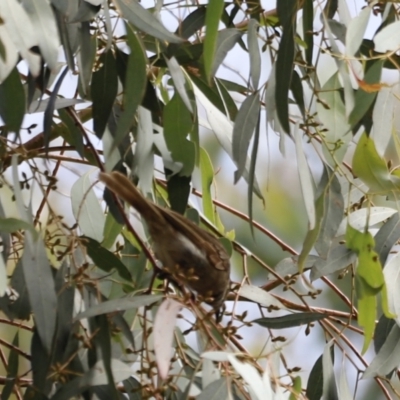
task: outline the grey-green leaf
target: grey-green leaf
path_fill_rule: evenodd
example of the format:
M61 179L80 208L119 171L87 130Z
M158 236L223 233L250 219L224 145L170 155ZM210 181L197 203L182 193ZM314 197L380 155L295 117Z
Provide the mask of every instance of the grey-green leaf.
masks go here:
M43 346L50 355L56 324L56 319L57 299L51 267L47 257L44 243L40 236L34 237L28 230L25 234L25 246L22 258L23 270L30 303L34 314L35 324L37 328L39 336Z
M248 150L249 144L252 137L259 117L260 105L259 93L255 92L248 96L244 101L236 117L233 130L232 147L233 160L235 161L238 169L235 173L235 183L239 180L245 170Z
M328 254L327 259L320 258L317 260L312 268L310 276L311 282L321 277L334 273L343 269L347 267L357 259L357 255L352 251L348 249L345 245L336 245Z
M375 249L379 256L381 264L385 265L388 256L390 251L395 244L398 240L400 236L400 222L399 213L393 214L380 229L374 238L375 240Z
M147 82L146 68L147 62L147 56L142 42L139 36L133 31L131 26L126 25L128 44L131 50L128 60L124 82L125 90L123 100L123 111L118 121L118 125L113 144L113 148L117 147L128 133L134 121L137 109L141 102L144 95Z
M120 15L142 31L163 41L166 41L172 43L181 43L183 40L166 29L156 17L135 0L113 0L114 3Z
M144 306L147 306L156 302L160 300L164 296L160 295L141 295L143 296L138 296L121 298L107 301L91 307L87 310L78 314L75 318L75 320L80 320L80 319L93 317L99 315L120 311L123 311Z
M218 68L225 58L227 54L234 46L238 41L242 35L242 34L238 29L234 28L230 28L222 30L218 33L215 54L211 71L211 76L214 76L218 69Z
M257 30L259 25L255 19L250 19L248 26L248 48L250 59L250 74L252 81L253 87L256 91L258 88L261 71L261 58L260 51L258 43L258 34Z
M228 398L228 386L229 382L226 376L213 382L206 387L196 398L196 400L220 400Z
M18 134L25 114L26 106L25 93L20 78L18 69L15 67L4 81L0 85L0 116L3 120L8 131L14 132Z
M391 372L393 369L397 368L399 364L400 352L400 328L396 323L392 328L385 342L382 346L378 353L372 361L366 370L363 375L363 379L371 378L377 376L384 376Z
M264 327L272 329L281 329L294 327L303 325L307 324L324 319L327 315L319 313L307 312L302 313L298 313L285 315L286 316L267 318L260 318L252 321Z
M344 200L341 191L341 186L337 177L334 175L330 177L328 171L324 169L323 185L330 185L325 189L324 209L324 213L318 238L315 244L315 249L321 257L326 258L330 249L332 241L337 231L344 213Z

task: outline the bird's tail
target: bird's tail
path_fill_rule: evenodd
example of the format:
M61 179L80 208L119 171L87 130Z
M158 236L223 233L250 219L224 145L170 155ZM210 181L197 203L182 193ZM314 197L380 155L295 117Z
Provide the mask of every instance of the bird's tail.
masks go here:
M108 173L100 172L99 179L114 193L128 203L139 212L146 221L164 220L164 218L156 206L149 201L141 194L137 188L126 176L119 172L115 171Z

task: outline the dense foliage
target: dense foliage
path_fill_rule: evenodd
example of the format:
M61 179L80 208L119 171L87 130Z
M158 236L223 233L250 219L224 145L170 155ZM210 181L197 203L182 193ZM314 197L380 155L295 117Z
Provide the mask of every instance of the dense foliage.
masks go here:
M0 162L0 233L3 245L0 260L0 354L2 398L48 399L94 398L251 399L306 399L400 398L398 370L400 363L400 255L396 246L400 236L399 112L400 8L396 1L368 2L279 0L276 6L258 1L158 2L127 0L0 0ZM219 238L231 256L232 282L222 320L183 288L155 273L160 266L153 254L145 226L134 211L124 206L97 181L98 172L116 170L129 175L147 197L186 216ZM278 213L280 198L272 200L265 191L271 178L260 165L265 162L288 164L293 155L296 160L296 185L280 170L272 168L307 221L306 233L292 241L262 222L257 211L265 204L266 214ZM234 185L246 186L246 213L238 206ZM222 202L215 182L221 169L226 196ZM309 350L309 360L296 357L295 350Z

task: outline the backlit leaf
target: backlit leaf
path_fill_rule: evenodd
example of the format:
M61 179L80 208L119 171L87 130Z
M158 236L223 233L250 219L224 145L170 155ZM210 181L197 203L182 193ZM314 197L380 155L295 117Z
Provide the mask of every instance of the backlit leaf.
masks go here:
M206 12L205 27L206 25L206 34L204 42L204 66L206 75L208 80L212 79L214 61L217 45L218 27L221 15L224 8L224 0L215 0L209 3Z

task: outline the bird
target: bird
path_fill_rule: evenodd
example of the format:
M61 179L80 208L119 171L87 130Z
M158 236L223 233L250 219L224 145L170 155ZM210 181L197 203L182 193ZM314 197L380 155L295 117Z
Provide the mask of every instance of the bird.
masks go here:
M145 198L128 177L116 170L110 173L100 172L99 178L109 190L136 209L146 223L153 243L153 247L156 257L162 264L162 270L171 275L178 284L182 284L198 295L201 300L212 306L216 313L217 317L229 291L230 279L230 258L226 250L217 238L182 215L170 209L161 207Z

